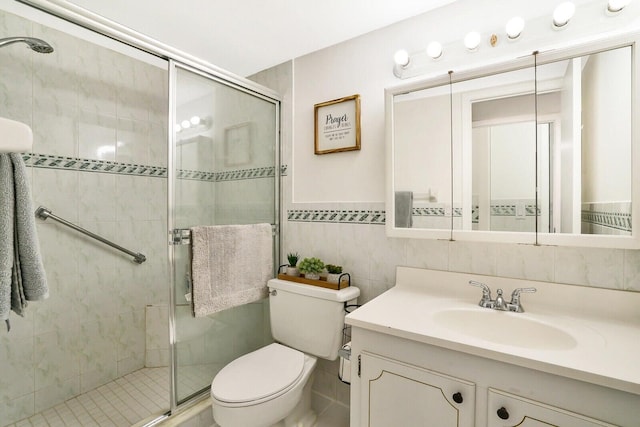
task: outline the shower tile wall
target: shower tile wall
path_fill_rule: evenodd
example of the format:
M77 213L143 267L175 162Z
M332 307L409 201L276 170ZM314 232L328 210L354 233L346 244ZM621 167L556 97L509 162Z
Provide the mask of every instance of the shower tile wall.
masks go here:
M148 261L138 266L128 257L51 221L36 221L51 295L48 300L31 303L24 318L11 314L12 331L0 335L0 425L6 425L145 366L145 305L168 303L166 241L166 178L136 175L31 167L34 205L45 205L55 214L145 255ZM0 12L0 37L26 35L44 39L56 49L49 55L36 54L20 43L0 49L0 115L28 123L34 130L34 153L133 164L166 167L167 74L166 70L5 12Z

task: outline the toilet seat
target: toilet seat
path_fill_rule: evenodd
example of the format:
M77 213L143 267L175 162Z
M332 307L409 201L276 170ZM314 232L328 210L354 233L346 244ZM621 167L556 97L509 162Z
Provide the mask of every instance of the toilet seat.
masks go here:
M223 368L215 377L211 386L211 397L225 406L244 406L258 404L276 398L294 387L303 375L304 361L304 353L277 343L274 343L238 358Z

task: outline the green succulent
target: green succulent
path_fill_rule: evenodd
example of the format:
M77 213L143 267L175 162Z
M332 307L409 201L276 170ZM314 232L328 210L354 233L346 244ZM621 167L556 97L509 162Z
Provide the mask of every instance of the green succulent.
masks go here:
M290 267L296 267L297 263L299 259L299 255L296 251L295 253L291 252L292 253L288 253L287 256L288 262Z
M313 274L318 274L322 272L325 266L323 262L317 258L313 257L311 258L304 258L299 264L298 268L301 273L308 274L306 273Z
M326 267L328 273L333 274L341 274L342 272L342 266L336 265L328 264L324 267Z

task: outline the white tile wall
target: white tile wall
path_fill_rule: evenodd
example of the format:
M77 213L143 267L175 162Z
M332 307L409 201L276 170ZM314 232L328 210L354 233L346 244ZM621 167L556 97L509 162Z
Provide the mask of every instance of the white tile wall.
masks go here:
M45 205L55 214L147 256L148 261L141 265L133 264L130 258L52 221L37 221L40 245L50 289L50 299L29 304L25 318L11 315L12 331L0 335L0 427L15 422L144 367L146 358L145 309L147 304L168 304L166 240L166 179L53 169L32 168L31 172L34 206ZM31 35L44 39L56 49L53 54L39 55L18 44L0 50L0 107L3 116L23 121L34 128L34 152L79 158L99 159L166 166L166 125L167 71L5 12L0 12L0 36Z

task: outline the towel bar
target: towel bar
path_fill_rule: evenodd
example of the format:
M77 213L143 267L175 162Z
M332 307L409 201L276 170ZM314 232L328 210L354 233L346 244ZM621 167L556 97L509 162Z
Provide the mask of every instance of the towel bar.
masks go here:
M142 254L131 251L104 238L72 223L57 216L52 214L52 212L45 207L41 206L35 210L35 216L43 220L50 218L58 222L84 234L123 252L133 257L133 261L139 264L141 264L146 261L146 257Z
M191 230L188 228L177 228L169 231L169 245L191 245ZM277 234L278 230L278 224L271 224L272 230L273 235Z

